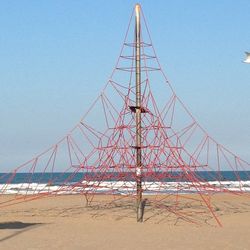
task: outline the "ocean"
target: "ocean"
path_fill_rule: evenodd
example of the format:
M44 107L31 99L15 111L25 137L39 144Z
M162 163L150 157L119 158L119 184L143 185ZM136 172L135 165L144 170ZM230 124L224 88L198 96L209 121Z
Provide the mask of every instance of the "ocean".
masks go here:
M126 194L128 193L136 193L136 183L134 173L125 172L125 173L112 172L108 173L88 173L80 172L74 173L70 172L66 173L20 173L12 174L0 173L0 194L30 194L50 192L55 192L61 194L71 194L87 192L108 193ZM161 172L153 173L145 173L143 177L142 187L145 194L166 193L189 193L213 191L218 192L223 190L236 191L241 191L250 192L250 171L240 171L236 172L232 171L223 171L219 172L209 171L198 171L191 174L193 175L197 181L191 181L187 174L180 172L165 173Z

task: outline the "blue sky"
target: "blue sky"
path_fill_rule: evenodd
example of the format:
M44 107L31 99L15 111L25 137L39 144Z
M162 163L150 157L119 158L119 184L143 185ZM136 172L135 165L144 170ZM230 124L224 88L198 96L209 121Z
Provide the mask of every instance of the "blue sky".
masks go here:
M125 0L73 1L0 1L0 139L0 166L14 166L25 161L54 143L69 131L79 120L105 84L116 62L132 10L136 1ZM219 142L250 162L250 65L243 64L244 51L250 51L250 0L229 0L211 1L183 0L171 1L161 0L153 1L147 0L140 2L146 17L156 51L164 70L176 92L204 128Z

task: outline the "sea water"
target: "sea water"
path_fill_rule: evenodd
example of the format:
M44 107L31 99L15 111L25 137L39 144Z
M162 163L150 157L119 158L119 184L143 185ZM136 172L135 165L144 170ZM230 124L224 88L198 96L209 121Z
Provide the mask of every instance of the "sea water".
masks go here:
M68 194L74 194L91 192L100 193L108 193L125 195L130 194L136 194L136 182L134 178L134 174L129 172L121 174L116 172L110 173L83 173L20 173L12 174L0 173L0 194L30 194L45 193ZM165 177L163 173L154 173L154 175L145 175L142 182L143 193L148 195L153 194L178 193L216 192L226 191L245 192L250 192L250 171L240 171L236 172L232 171L223 171L219 172L209 171L198 171L192 173L192 182L189 177L180 172L171 173L171 177L167 173Z

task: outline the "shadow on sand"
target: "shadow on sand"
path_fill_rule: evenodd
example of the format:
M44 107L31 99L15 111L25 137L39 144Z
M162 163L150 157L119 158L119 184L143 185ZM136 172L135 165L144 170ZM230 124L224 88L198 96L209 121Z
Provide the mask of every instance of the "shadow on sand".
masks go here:
M144 199L142 203L142 216L141 221L157 224L165 223L177 226L188 224L192 224L195 226L199 226L206 225L214 227L220 226L211 212L200 200L183 199L178 201L164 200L164 199L157 201L148 199ZM87 210L93 218L98 219L102 217L108 217L116 220L131 219L135 220L136 216L135 209L135 202L121 199L105 203L97 202L94 201L89 205ZM238 202L234 205L234 201L230 200L230 202L221 201L213 205L211 209L220 222L222 216L234 213L250 212L250 203L239 204Z
M18 221L12 221L10 222L1 222L0 225L0 230L4 230L9 229L17 230L19 231L14 231L14 233L3 238L0 238L0 242L2 242L18 235L24 232L34 228L42 225L42 223L25 223Z
M22 229L32 226L39 224L41 223L25 223L18 221L12 221L10 222L4 222L0 223L0 230L3 229Z

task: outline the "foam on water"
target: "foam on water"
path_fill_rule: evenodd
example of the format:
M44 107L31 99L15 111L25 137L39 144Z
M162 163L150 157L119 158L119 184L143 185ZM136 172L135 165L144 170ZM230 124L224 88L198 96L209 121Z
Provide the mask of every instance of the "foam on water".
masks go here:
M102 193L131 194L136 194L136 183L132 181L104 181L102 182L93 181L89 182L84 182L76 184L74 182L70 185L55 185L32 183L6 184L0 184L0 194L19 194L26 195L47 193L68 194L76 194L89 192ZM142 187L144 194L184 193L211 192L219 192L227 190L230 191L250 192L250 181L211 181L206 183L196 182L198 183L192 182L144 182Z

